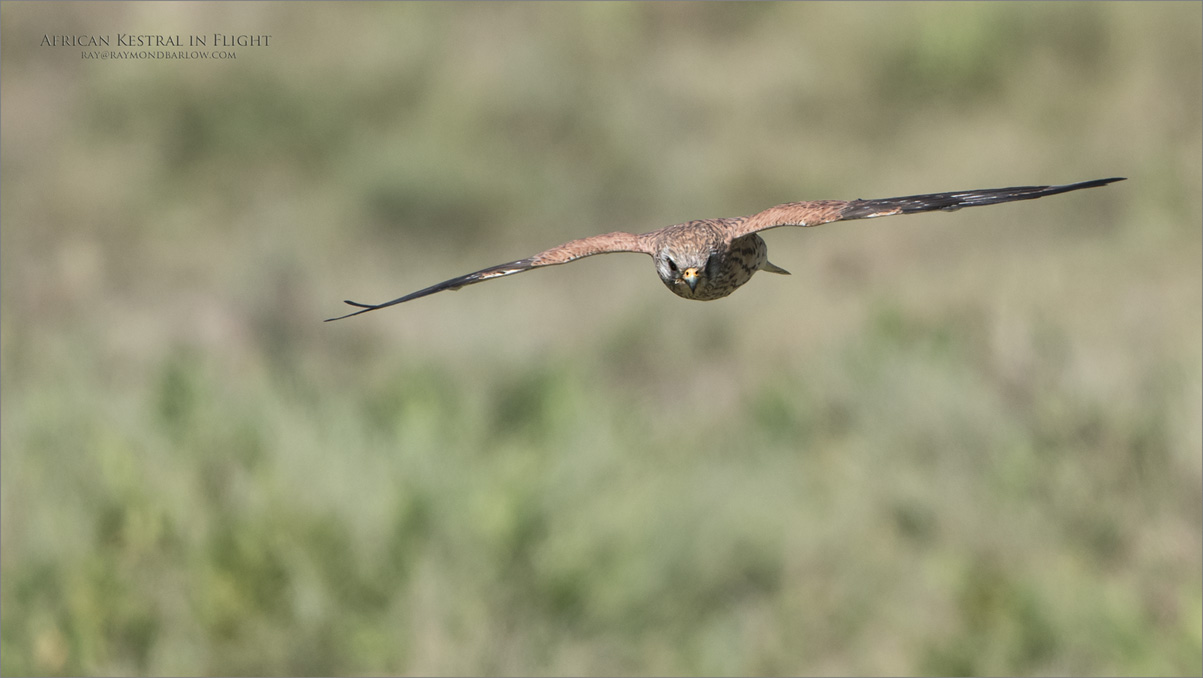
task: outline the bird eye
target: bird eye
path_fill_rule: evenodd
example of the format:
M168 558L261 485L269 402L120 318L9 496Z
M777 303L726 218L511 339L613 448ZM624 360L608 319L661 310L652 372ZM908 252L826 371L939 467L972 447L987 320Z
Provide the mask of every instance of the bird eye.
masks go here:
M670 271L675 272L679 269L677 265L671 258L668 258L667 261Z

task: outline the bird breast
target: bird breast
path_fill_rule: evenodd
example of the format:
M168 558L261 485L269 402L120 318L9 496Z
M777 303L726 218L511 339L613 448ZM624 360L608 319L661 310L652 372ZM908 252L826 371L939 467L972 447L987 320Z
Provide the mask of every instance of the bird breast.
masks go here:
M703 301L713 300L725 297L747 282L767 260L767 245L757 234L751 234L732 241L728 244L716 248L711 255L711 264L705 272L705 276L693 290L686 284L669 284L669 289L679 296L688 299ZM717 256L717 265L713 260Z

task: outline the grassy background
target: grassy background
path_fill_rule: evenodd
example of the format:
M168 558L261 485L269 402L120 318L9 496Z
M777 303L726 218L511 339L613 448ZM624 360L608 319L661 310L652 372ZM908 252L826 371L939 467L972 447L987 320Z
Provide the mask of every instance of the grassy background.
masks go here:
M1197 3L747 4L84 4L3 3L0 378L3 387L1 669L4 674L636 674L1194 674L1203 672L1201 256L1201 6ZM693 218L750 213L776 203L1119 177L1127 183L1003 207L769 233L771 258L794 276L759 276L729 299L698 305L669 295L644 257L600 257L329 325L344 299L380 300L605 229L644 231ZM91 61L77 48L39 47L42 34L271 34L271 44L225 61Z

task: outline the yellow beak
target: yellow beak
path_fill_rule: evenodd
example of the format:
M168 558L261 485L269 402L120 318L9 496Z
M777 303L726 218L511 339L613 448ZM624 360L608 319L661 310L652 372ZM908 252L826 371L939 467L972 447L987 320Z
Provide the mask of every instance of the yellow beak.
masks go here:
M689 285L691 292L696 290L696 286L699 281L697 268L686 268L681 274L681 278Z

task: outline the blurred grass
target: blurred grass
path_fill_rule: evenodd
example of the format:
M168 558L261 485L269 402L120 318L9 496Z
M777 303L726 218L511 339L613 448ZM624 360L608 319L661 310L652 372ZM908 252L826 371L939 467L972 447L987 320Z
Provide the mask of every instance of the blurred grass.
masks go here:
M1201 8L1194 3L750 4L83 4L3 3L0 121L0 384L3 388L0 672L6 674L1196 674L1203 673L1201 255ZM327 326L343 298L382 299L579 236L616 228L641 231L696 217L749 213L778 202L1081 180L1120 174L1131 180L1104 189L983 210L770 234L773 259L795 275L756 280L727 301L690 305L664 292L645 259L604 256ZM228 61L83 61L73 48L38 48L42 33L272 33L272 46Z

